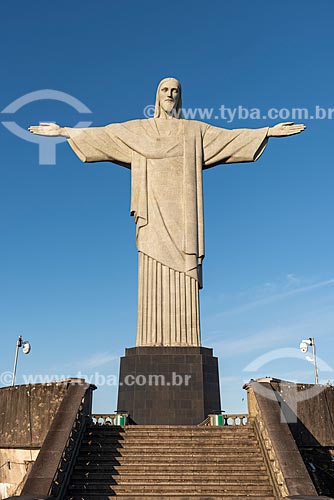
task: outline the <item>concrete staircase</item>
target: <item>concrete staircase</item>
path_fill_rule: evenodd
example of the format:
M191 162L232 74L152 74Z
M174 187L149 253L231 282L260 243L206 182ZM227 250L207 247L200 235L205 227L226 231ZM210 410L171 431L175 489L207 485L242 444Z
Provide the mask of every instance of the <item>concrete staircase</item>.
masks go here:
M116 496L131 500L154 499L187 500L193 499L202 500L276 500L264 461L252 425L242 426L207 427L189 426L128 426L124 428L105 425L93 425L88 427L84 436L66 494L66 500L106 500L110 497Z

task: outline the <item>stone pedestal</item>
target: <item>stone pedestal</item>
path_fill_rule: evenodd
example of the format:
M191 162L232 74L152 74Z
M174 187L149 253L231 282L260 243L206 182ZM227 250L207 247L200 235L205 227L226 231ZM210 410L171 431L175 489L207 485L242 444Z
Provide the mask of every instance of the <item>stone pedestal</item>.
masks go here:
M218 359L213 356L212 349L201 347L137 347L126 349L125 356L121 358L118 403L118 411L128 412L135 423L143 425L196 425L205 419L209 413L221 411L220 400L218 365Z

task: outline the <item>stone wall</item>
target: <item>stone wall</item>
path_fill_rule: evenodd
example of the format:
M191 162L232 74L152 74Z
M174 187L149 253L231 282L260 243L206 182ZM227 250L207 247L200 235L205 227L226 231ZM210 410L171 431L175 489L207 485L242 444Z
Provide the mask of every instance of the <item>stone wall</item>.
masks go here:
M0 390L0 448L4 448L8 447L15 448L40 448L44 440L53 418L59 407L68 386L68 382L58 382L47 384L25 385L2 388Z
M39 451L38 449L24 449L14 448L16 449L7 448L5 449L0 449L0 462L1 466L0 473L0 499L4 499L16 493L20 493L25 479L38 455Z
M311 497L316 493L334 498L334 387L317 384L301 384L275 379L259 379L250 383L245 386L248 393L249 412L252 417L261 421L267 434L266 441L270 441L273 450L277 459L277 463L290 495L307 495Z
M275 390L268 379L261 379L258 381L252 381L243 388L247 389L249 413L250 417L254 422L255 428L258 429L258 437L267 456L267 464L280 491L280 496L283 498L289 495L301 495L312 496L318 494L310 478L307 470L287 423L283 422L281 418L281 408L277 399L277 395Z
M68 381L47 384L25 385L1 388L0 393L0 500L12 495L20 493L25 479L37 457L54 417L67 391Z
M307 384L296 384L286 381L272 382L270 383L279 396L282 410L288 420L290 429L299 447L321 446L334 447L334 387L321 385ZM297 419L290 418L295 414Z

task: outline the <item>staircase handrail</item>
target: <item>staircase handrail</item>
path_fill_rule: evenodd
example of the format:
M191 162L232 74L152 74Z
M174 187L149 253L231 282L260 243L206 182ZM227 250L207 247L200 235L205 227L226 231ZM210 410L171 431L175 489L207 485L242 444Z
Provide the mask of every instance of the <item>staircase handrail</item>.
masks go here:
M50 495L58 500L62 500L65 494L73 469L79 449L86 427L90 420L89 415L89 409L87 404L87 400L84 396L79 407L64 449L54 478L50 490Z
M250 419L253 424L254 431L261 449L261 453L265 461L267 469L269 473L272 486L273 486L275 497L278 500L285 498L288 494L288 489L277 458L273 446L260 415L258 414L257 416Z
M85 428L90 419L92 399L92 391L97 388L81 379L69 379L67 391L54 418L32 469L27 478L21 494L22 496L47 497L51 495L58 500L62 500L70 477Z
M254 428L259 440L264 457L271 475L272 481L275 491L280 493L279 498L303 494L307 497L315 496L317 492L308 472L300 452L294 439L288 424L285 419L280 401L280 395L273 386L271 380L263 379L258 380L260 381L252 380L243 387L247 392L249 412L254 424Z

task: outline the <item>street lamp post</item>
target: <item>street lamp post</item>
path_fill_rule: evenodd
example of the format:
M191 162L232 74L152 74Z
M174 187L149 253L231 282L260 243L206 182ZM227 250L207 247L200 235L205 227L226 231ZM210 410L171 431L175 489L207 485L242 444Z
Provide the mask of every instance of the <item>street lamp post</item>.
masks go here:
M22 350L24 354L29 354L29 353L31 349L30 343L28 341L24 341L22 340L22 336L19 336L16 345L13 373L12 378L12 386L16 385L15 384L16 373L17 369L17 365L19 352L19 348L23 347L22 348Z
M317 384L319 383L318 370L316 356L316 347L315 345L314 338L310 338L311 342L313 359L314 363L315 382Z
M312 352L314 368L315 380L315 384L318 384L319 382L318 369L317 365L316 352L316 348L314 338L308 338L310 339L303 340L300 344L300 349L302 353L307 353L309 345L311 348L312 346Z

